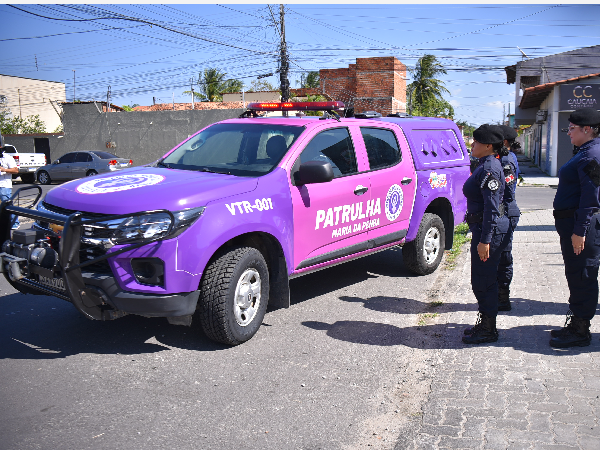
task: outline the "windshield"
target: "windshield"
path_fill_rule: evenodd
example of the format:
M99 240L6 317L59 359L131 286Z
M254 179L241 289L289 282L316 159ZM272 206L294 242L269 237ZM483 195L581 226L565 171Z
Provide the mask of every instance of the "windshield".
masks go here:
M267 173L275 167L283 157L291 145L304 130L303 126L280 125L248 123L234 123L230 124L218 124L211 126L187 141L158 163L157 165L176 169L204 171L243 176L260 176Z

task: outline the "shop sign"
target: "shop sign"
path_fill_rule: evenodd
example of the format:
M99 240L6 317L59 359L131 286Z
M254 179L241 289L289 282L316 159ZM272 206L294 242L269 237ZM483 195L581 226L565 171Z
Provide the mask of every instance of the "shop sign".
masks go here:
M560 85L560 100L559 109L562 111L569 111L589 107L600 110L600 84L593 84L584 83L580 84Z

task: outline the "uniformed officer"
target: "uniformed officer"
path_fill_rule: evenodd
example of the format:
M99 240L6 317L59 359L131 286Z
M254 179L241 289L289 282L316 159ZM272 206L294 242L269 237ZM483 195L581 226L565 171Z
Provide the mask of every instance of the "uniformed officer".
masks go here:
M567 319L562 329L551 331L550 346L562 348L576 346L587 346L591 343L590 320L594 317L598 302L598 268L600 261L600 140L599 136L600 120L600 112L592 108L581 108L570 115L568 133L572 144L578 147L578 152L559 170L559 183L553 204L554 208L555 226L560 238L561 250L565 266L565 273L570 293Z
M499 127L491 125L481 125L473 134L472 155L479 159L479 165L463 185L463 192L467 200L467 214L465 218L472 233L471 248L471 285L478 302L479 316L475 326L464 331L463 342L473 344L498 341L498 332L496 326L496 318L498 310L498 285L497 278L498 266L508 230L508 218L504 215L503 195L505 188L505 178L501 162L495 157L503 145L503 132Z
M505 186L503 202L506 215L509 221L509 228L506 238L506 245L504 250L501 254L498 270L497 278L498 282L498 311L511 311L510 294L510 286L513 276L513 267L512 246L513 234L519 220L520 214L520 210L517 205L515 193L518 180L519 169L516 155L512 150L521 147L516 141L517 133L513 128L505 125L501 125L504 139L503 144L503 148L499 151L500 160L503 170L505 181Z

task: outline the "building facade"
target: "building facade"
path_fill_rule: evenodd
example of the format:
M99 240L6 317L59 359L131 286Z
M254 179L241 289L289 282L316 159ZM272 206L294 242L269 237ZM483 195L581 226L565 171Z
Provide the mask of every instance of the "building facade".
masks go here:
M552 176L557 176L559 170L573 155L573 147L568 136L562 130L568 128L568 118L571 112L582 107L593 107L600 110L600 46L593 46L559 54L521 61L514 65L505 68L508 84L515 84L515 126L531 125L523 134L523 153L529 157L545 172Z
M39 115L41 120L45 123L47 132L53 132L62 125L61 116L62 112L60 104L66 101L66 89L64 83L26 78L6 75L0 75L0 106L9 110L12 117L18 117L25 118L28 116Z

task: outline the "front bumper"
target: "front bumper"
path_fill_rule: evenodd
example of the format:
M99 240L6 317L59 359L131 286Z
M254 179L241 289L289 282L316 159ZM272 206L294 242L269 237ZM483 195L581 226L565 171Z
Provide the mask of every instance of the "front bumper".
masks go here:
M0 242L4 243L3 248L10 250L0 253L1 262L0 270L12 286L24 293L52 295L69 301L86 317L97 320L109 320L118 318L130 313L150 317L174 317L188 315L194 313L199 295L199 291L171 294L152 294L126 291L121 288L112 274L94 272L91 268L109 258L162 239L148 239L84 261L80 262L80 249L83 226L102 221L113 220L131 216L155 213L158 211L147 211L134 214L106 216L99 218L85 218L79 211L67 216L50 212L14 206L12 201L20 192L32 189L39 189L39 194L32 205L36 203L42 190L37 186L18 189L10 200L2 202L0 206ZM47 252L56 251L56 263L44 266L37 264L31 256L32 252L22 244L17 244L11 240L10 219L11 214L62 226L62 231L58 233L48 230L43 232L45 240L36 240L37 244L29 244L30 249L44 248ZM160 211L167 213L173 219L172 214L167 211Z

